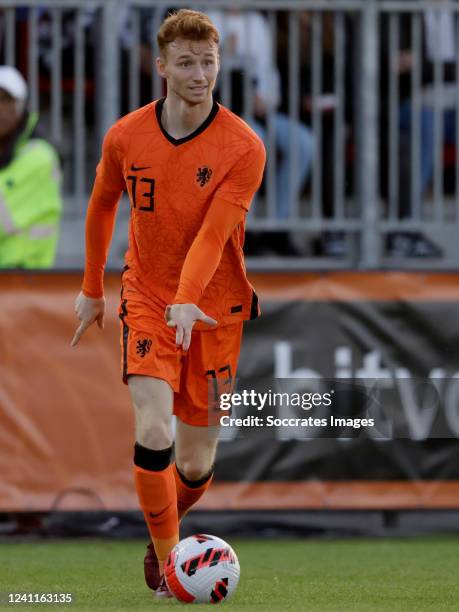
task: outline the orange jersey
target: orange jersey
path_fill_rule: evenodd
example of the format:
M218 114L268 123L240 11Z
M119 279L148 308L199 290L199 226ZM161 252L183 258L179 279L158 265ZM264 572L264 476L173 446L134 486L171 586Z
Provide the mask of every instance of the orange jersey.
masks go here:
M161 124L162 98L120 119L107 133L88 210L86 228L86 262L83 291L89 297L103 296L103 273L114 224L117 204L123 191L128 191L131 207L128 250L125 257L127 271L124 276L126 285L142 293L162 317L166 305L174 303L194 303L221 324L252 318L258 315L257 298L246 276L242 250L246 215L254 195L261 182L265 163L265 151L263 143L247 124L229 110L215 102L208 118L193 134L178 140L166 133Z

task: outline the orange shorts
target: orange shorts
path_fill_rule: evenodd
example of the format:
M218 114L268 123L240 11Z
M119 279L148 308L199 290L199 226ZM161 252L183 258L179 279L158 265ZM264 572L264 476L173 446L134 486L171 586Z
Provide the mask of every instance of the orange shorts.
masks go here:
M194 426L206 426L216 423L214 408L219 392L230 392L236 372L239 357L242 335L243 321L204 331L193 331L190 348L186 353L175 342L175 328L168 328L165 321L153 308L149 308L144 299L129 292L126 299L122 299L119 310L121 322L121 346L123 381L127 385L128 375L144 375L162 379L169 383L174 392L174 414L184 422Z

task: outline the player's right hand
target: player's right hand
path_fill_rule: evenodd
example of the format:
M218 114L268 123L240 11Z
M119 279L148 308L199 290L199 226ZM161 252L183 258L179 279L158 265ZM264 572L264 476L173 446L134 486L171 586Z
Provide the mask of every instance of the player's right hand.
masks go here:
M97 321L99 328L103 329L104 325L105 302L105 298L91 298L84 295L81 291L75 300L75 313L80 322L80 323L71 342L71 346L74 347L79 341L81 337L92 324Z

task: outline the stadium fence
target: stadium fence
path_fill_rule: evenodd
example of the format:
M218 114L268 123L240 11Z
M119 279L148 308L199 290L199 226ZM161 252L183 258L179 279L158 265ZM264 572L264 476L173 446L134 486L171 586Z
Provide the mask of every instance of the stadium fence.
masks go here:
M325 233L343 235L346 247L341 257L315 256L308 246L303 257L287 258L265 257L248 259L250 269L362 268L367 269L391 267L443 269L456 267L459 245L456 237L459 219L459 159L454 146L447 143L442 125L445 106L444 62L438 54L433 63L433 81L428 94L422 82L422 57L426 39L423 16L447 10L452 19L456 48L454 61L455 73L459 75L459 4L451 2L352 0L256 0L241 3L234 0L152 2L148 0L3 0L0 20L0 51L3 63L17 65L27 76L30 88L30 108L42 115L42 125L63 153L66 204L64 228L72 236L83 218L104 131L122 114L141 105L145 78L151 100L164 94L163 84L153 69L149 82L142 65L157 56L155 34L170 4L206 10L259 11L263 16L270 35L272 67L283 61L279 76L286 79L284 106L289 117L290 187L286 195L288 215L280 218L275 197L280 157L276 143L276 108L268 110L265 124L268 155L265 185L249 217L248 228L260 232L289 231L311 239ZM442 246L437 257L418 258L389 256L386 238L393 232L419 232ZM413 60L409 69L411 121L407 150L400 124L401 97L399 67L402 33L408 32ZM433 114L433 165L431 187L423 191L421 173L423 149L422 118L427 103ZM308 120L314 143L312 166L303 190L296 189L301 151L298 126ZM242 116L252 122L254 114L253 59L248 52L242 59ZM219 92L223 104L232 99L234 64L223 45ZM71 252L61 265L81 265L83 254ZM451 108L459 109L459 88L455 86ZM326 65L327 43L332 51L332 64ZM451 140L458 141L459 127L457 120ZM401 167L407 170L408 184L400 177ZM119 215L126 223L128 206L124 207ZM250 24L246 19L246 40L250 40Z

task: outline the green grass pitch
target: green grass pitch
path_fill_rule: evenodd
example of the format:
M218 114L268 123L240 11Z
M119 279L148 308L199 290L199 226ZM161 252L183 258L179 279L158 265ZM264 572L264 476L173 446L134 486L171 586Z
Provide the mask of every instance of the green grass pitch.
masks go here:
M223 605L225 609L238 610L280 611L284 610L354 612L380 610L407 612L459 610L459 538L446 536L414 539L283 540L230 540L238 555L241 565L241 579L235 596ZM72 605L47 605L43 604L6 606L1 609L42 610L132 610L175 609L184 605L172 600L164 602L155 601L143 581L143 557L145 546L142 541L105 541L87 540L46 540L26 543L5 541L0 542L0 592L73 592L76 599ZM194 609L209 607L193 605Z

